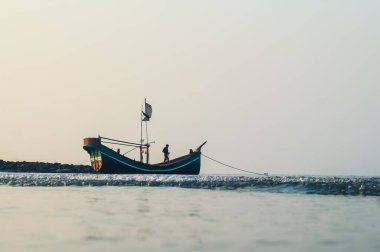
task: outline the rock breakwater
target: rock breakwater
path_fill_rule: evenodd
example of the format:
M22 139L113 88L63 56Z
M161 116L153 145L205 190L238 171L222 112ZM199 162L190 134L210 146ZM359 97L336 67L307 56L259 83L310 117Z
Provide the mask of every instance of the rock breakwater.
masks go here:
M27 161L18 162L6 161L0 160L0 172L24 172L29 173L27 172L40 173L94 173L91 166L86 165L82 165L64 164L58 163L36 162L25 162Z

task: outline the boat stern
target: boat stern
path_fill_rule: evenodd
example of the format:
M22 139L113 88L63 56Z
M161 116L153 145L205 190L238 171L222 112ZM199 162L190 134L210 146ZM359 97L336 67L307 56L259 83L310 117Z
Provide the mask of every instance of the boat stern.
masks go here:
M99 138L84 138L84 140L83 149L87 151L90 156L91 165L94 171L98 172L102 167L102 155L99 149L101 146L101 139Z

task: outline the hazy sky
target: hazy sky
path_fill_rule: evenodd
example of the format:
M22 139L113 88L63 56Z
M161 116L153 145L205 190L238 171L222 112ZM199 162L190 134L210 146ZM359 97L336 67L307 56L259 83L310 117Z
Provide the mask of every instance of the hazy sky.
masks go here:
M145 96L153 107L153 117L149 125L150 139L157 142L152 148L152 158L155 163L164 159L161 150L166 143L170 144L172 158L186 153L208 139L208 143L203 149L205 154L240 168L274 174L307 174L380 175L380 0L350 1L309 1L255 0L243 1L158 1L104 1L2 0L0 4L0 82L1 100L0 159L76 163L90 159L82 147L82 139L87 136L103 135L114 138L138 141L140 132L140 109ZM203 159L202 173L236 173Z

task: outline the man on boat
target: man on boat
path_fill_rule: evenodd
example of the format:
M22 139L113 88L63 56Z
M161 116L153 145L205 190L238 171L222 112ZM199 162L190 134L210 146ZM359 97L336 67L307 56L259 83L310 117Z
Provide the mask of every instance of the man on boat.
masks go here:
M169 154L170 154L169 150L169 146L167 143L162 152L164 153L164 162L169 162Z

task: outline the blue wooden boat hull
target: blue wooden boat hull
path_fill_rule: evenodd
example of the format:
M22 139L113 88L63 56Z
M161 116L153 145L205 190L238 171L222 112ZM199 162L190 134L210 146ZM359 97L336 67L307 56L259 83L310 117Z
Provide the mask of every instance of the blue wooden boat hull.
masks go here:
M201 161L201 150L193 152L188 155L180 157L169 162L152 165L136 161L126 157L101 144L85 143L83 148L90 154L91 160L91 164L94 170L99 173L112 174L177 174L198 175L200 171Z

